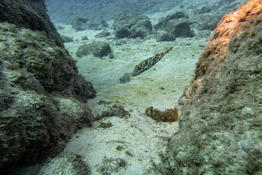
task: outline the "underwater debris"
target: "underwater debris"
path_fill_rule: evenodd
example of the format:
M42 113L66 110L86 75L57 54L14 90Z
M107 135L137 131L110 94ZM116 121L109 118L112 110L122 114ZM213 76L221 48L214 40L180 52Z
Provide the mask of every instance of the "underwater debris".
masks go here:
M137 65L135 67L132 73L132 76L136 76L149 69L164 57L167 53L173 49L173 46L169 48L163 52L147 59L143 61Z
M178 120L178 112L177 108L172 109L168 109L164 111L160 111L160 110L154 108L154 107L151 106L147 108L146 107L145 114L146 115L159 122L174 122Z

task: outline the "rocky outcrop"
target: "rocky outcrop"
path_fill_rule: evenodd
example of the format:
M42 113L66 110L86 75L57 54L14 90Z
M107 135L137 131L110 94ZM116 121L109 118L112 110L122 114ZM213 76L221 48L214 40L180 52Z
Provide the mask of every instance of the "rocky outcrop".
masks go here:
M156 35L156 40L159 41L170 41L174 40L178 37L194 37L194 33L191 28L191 24L188 20L188 16L185 13L181 12L177 12L173 14L159 20L159 22L155 25L155 29L158 30L157 34ZM162 31L158 31L160 30L162 30Z
M3 21L11 23L21 27L30 28L28 29L36 30L45 31L48 37L48 38L53 39L61 46L63 46L63 42L52 23L51 23L47 14L46 13L46 8L43 0L15 0L17 1L11 0L2 0L0 4L0 21Z
M147 16L138 14L134 14L125 12L121 13L114 19L113 27L115 31L115 34L116 38L136 38L138 37L143 38L147 35L151 34L152 30L152 25L149 18Z
M45 12L44 2L41 0L4 0L0 2L0 12L0 120L0 169L9 170L8 166L18 164L23 164L32 163L48 155L55 154L63 149L64 144L71 136L75 131L82 127L91 125L92 114L85 104L86 100L95 96L95 91L91 83L86 81L82 76L78 74L75 63L66 50L61 42L62 40L49 20Z
M198 62L194 77L191 84L185 89L184 93L180 99L181 108L180 122L180 130L170 141L166 152L162 158L163 164L156 166L160 174L262 174L262 144L261 140L262 118L262 50L261 46L262 32L262 0L250 0L235 11L223 17Z

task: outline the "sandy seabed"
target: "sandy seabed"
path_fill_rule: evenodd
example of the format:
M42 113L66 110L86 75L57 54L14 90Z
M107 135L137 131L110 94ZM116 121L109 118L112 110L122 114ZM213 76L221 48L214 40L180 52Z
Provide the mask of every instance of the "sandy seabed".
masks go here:
M178 131L178 122L170 123L157 122L144 115L145 109L150 106L163 110L177 106L178 100L182 94L184 89L190 82L193 76L195 65L202 52L204 47L208 41L207 39L191 38L177 38L176 41L164 42L157 42L153 39L143 40L137 39L121 40L117 41L112 35L106 38L98 39L94 37L100 31L87 31L75 32L69 25L63 25L64 29L59 30L60 34L69 36L73 38L74 42L64 44L74 59L76 60L79 71L87 80L92 82L97 92L97 97L88 101L88 105L96 116L105 108L99 102L104 101L123 105L130 113L130 117L122 117L116 116L104 118L95 122L93 128L85 128L79 131L71 140L67 145L64 151L65 153L72 152L81 155L90 166L93 175L100 174L99 169L104 164L103 160L119 158L125 160L126 166L110 174L127 175L135 175L154 174L151 170L151 160L158 162L160 152L164 151L168 138ZM78 47L95 40L99 40L108 42L113 50L114 58L99 58L89 55L78 59L75 54ZM131 73L135 65L148 58L164 51L171 46L175 48L171 51L154 66L150 69L135 77L132 77L130 82L121 85L119 78L126 73ZM113 127L105 128L98 127L102 123L111 123ZM88 40L81 40L83 36L88 36Z

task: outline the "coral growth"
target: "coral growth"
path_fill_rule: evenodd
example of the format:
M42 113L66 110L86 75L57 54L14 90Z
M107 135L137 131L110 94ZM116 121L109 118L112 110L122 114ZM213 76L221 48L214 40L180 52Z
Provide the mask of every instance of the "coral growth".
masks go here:
M178 120L178 112L177 108L172 109L168 109L164 111L161 111L152 107L151 105L150 107L146 108L145 112L145 116L146 115L159 122L174 122Z

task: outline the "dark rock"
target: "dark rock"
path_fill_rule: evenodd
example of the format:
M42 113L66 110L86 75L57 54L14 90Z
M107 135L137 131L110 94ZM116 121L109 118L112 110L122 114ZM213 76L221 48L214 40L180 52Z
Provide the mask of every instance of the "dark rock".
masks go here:
M108 55L112 52L111 48L109 44L101 41L96 41L94 42L89 44L85 44L79 47L76 53L76 54L78 57L82 57L87 55L92 54L97 57L103 57Z
M73 18L72 16L71 22L72 28L76 30L77 31L86 30L87 28L87 23L89 19L87 18L75 16Z
M131 78L131 74L130 73L126 73L119 79L120 81L120 83L125 83L130 82Z
M194 33L191 29L190 24L189 22L185 22L177 23L172 21L167 24L167 29L171 35L175 38L180 37L194 37Z
M115 37L118 38L123 38L131 36L131 33L127 27L122 27L124 28L121 28L115 31Z
M88 40L88 38L89 37L85 36L80 39L82 40Z
M103 30L103 31L99 33L96 35L94 36L97 38L101 38L106 37L110 35L110 31L109 33L107 30Z
M86 56L90 54L92 54L93 49L91 44L86 44L82 45L78 48L76 52L76 56L80 58L84 56Z
M92 42L93 48L93 55L97 57L101 57L109 55L112 51L110 45L107 43L101 41L97 41L93 43Z
M152 30L152 25L149 18L147 16L138 14L134 14L125 12L121 13L114 19L113 27L115 31L115 34L117 38L136 38L138 37L143 38L147 35L151 34Z
M188 16L182 12L178 12L174 14L161 19L155 27L156 30L158 30L156 33L156 40L159 41L172 41L174 40L178 37L193 37L194 35L194 33L191 28L191 22L188 22Z
M176 13L169 15L164 18L161 18L159 21L154 27L156 30L161 29L166 29L168 22L172 20L175 20L183 18L184 19L188 19L188 16L183 12L176 12Z

